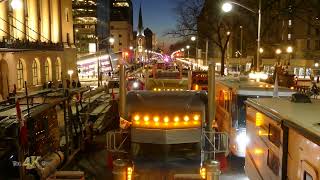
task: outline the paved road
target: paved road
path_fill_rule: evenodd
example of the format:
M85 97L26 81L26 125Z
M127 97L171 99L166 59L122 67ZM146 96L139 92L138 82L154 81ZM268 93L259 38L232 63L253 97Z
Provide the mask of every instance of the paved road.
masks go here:
M135 166L137 177L136 179L141 180L172 180L175 173L176 174L195 174L199 172L199 164L197 160L190 160L179 158L174 159L170 159L165 162L157 161L136 161ZM79 154L76 158L74 162L67 167L68 170L80 170L85 172L86 176L86 180L112 180L112 171L107 165L107 152L104 147L105 143L105 136L101 135L96 138L96 143L89 148L87 152ZM223 172L220 179L223 180L248 180L244 173L243 166L244 168L244 159L242 158L232 157L228 159L228 166L225 172Z

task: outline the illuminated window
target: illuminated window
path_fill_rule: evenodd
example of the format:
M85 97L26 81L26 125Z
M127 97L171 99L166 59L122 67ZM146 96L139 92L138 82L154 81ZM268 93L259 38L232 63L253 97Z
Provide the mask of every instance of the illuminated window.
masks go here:
M58 58L56 61L55 65L56 69L56 80L59 80L57 81L61 80L61 60Z
M33 79L33 85L39 85L39 68L37 60L33 60L32 67L32 73L33 77L32 75Z
M24 68L23 64L21 60L19 60L17 64L17 88L20 89L24 87Z
M288 20L288 25L291 26L292 24L292 20Z
M291 34L288 34L288 40L291 40Z
M126 2L116 2L112 4L114 5L112 6L117 7L129 7L129 4Z
M45 78L46 82L52 81L51 80L51 63L50 59L47 59L45 62L45 68L44 66L45 70Z

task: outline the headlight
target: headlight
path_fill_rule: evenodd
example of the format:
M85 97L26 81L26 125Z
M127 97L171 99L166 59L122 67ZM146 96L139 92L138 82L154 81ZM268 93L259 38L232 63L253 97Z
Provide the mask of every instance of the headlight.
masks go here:
M245 130L241 130L243 131L239 131L237 134L236 139L237 144L240 145L240 144L242 145L246 145L248 144L250 140L249 139L246 135L246 131Z
M139 83L138 82L134 82L133 84L133 88L138 88L139 87Z

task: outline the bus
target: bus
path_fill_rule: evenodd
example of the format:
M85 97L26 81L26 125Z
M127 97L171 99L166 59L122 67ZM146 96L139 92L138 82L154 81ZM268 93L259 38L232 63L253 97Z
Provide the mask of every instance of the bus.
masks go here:
M248 99L246 102L246 111L247 135L250 140L247 146L245 161L245 170L249 179L261 180L265 179L280 180L286 179L295 180L319 180L320 170L319 162L320 160L320 133L319 129L320 105L320 100L311 100L311 103L300 103L293 101L288 98L261 98L257 99Z
M263 82L258 82L251 80L234 79L228 78L224 79L217 80L216 87L216 115L217 127L219 131L227 132L229 136L229 148L231 153L236 156L241 157L245 157L245 152L246 144L248 141L246 134L246 118L245 105L244 103L247 98L273 97L274 86ZM278 89L280 97L288 97L292 95L294 91L288 88L280 87Z

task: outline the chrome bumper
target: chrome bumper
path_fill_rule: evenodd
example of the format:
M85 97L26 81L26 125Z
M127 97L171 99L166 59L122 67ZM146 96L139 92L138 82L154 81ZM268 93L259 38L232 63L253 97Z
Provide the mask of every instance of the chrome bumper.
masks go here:
M137 143L141 143L162 144L173 144L192 143L199 143L201 139L201 129L199 128L174 129L156 129L136 128L132 128L131 131L131 141Z

